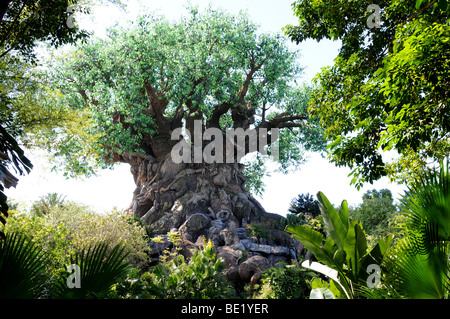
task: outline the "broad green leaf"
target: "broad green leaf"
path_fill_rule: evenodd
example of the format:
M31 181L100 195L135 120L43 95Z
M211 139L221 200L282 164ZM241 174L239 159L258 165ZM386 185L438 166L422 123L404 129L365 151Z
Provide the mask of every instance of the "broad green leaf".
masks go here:
M366 237L358 220L354 220L351 224L348 231L344 248L346 255L347 266L348 266L353 278L352 278L356 283L358 280L358 274L361 269L361 265L360 261L362 257L366 255L367 249L367 244Z
M329 236L334 240L336 244L340 249L344 248L345 239L347 234L348 226L348 213L347 206L344 200L341 207L341 213L337 212L333 206L322 192L319 192L317 195L320 205L321 212L323 217L326 231Z

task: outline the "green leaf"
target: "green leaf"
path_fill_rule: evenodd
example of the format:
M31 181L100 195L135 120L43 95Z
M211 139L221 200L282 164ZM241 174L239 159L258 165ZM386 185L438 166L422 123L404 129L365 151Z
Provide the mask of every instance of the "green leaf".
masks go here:
M423 0L417 0L416 2L416 6L415 6L417 10L420 9L421 3L422 5Z
M319 192L317 195L320 205L321 212L324 220L325 228L327 233L335 242L339 249L343 249L348 229L348 209L346 201L343 201L339 212L337 212L333 206L322 192Z
M346 254L346 258L347 264L350 272L353 276L352 280L356 282L359 280L358 275L361 269L361 265L360 261L362 257L366 255L367 249L367 244L366 237L358 220L354 220L351 224L348 231L344 247L344 250Z

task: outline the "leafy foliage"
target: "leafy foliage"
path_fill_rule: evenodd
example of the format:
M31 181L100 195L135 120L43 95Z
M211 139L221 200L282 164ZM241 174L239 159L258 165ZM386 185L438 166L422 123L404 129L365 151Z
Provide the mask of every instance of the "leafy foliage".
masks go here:
M439 171L435 170L427 173L419 180L411 186L402 198L402 217L403 221L402 228L405 236L389 254L383 269L385 277L385 285L388 292L394 292L404 298L428 298L443 299L449 297L450 285L449 275L450 237L450 184L448 161L446 165L442 163Z
M394 203L391 191L387 189L382 189L378 191L374 189L375 190L369 190L362 195L363 203L355 208L349 210L349 216L350 220L357 219L361 222L367 235L368 241L370 246L375 244L380 239L390 234L397 233L398 229L398 220L397 207Z
M313 198L313 196L308 193L306 194L300 194L295 198L292 200L289 208L289 212L293 214L309 214L313 217L317 217L320 213L319 202Z
M220 299L234 297L235 293L233 288L226 280L222 273L225 266L223 259L217 258L214 246L211 241L204 242L203 248L192 251L192 256L188 261L180 254L173 254L170 259L164 258L161 263L154 267L142 277L146 282L148 296L153 298L186 299L211 299L218 298Z
M40 199L34 202L33 203L31 207L30 211L32 215L41 216L42 216L49 213L54 209L58 207L61 208L63 205L65 197L64 195L56 193L50 193L48 194L40 197Z
M70 264L80 266L80 287L71 288L67 283L68 278L67 273L60 276L55 284L56 286L53 292L53 298L83 299L88 298L101 298L107 295L112 285L118 281L122 277L126 276L129 265L125 260L128 253L122 245L116 245L108 253L108 244L104 242L100 242L80 252L76 252L70 259Z
M116 210L103 214L96 214L88 207L74 202L66 201L63 206L53 207L50 212L42 216L35 215L19 214L10 218L6 231L12 231L26 237L39 247L50 257L46 266L49 273L56 274L61 265L68 262L71 255L76 252L81 251L100 242L105 242L109 244L108 252L116 245L120 244L130 252L127 256L127 261L135 266L142 265L147 259L147 246L145 229L134 221L131 221L128 215Z
M253 298L260 299L305 299L309 294L310 290L308 282L310 279L316 276L314 273L296 265L284 265L279 267L269 268L263 272L260 286L254 294Z
M297 1L294 5L295 14L299 19L299 26L287 26L285 30L292 40L299 42L309 38L320 40L325 38L342 41L342 46L333 66L325 68L315 78L316 87L311 96L310 111L313 116L317 116L325 129L325 136L331 143L329 147L331 160L340 166L346 165L352 168L353 182L358 188L365 182L371 182L388 174L392 180L411 181L425 170L427 162L438 161L448 154L449 146L449 94L450 29L449 22L450 6L444 1L432 0L426 1L406 0L382 1L377 3L381 8L381 28L370 29L366 21L371 18L367 8L371 1ZM400 156L392 161L383 158L381 152L388 150L396 151Z
M356 293L352 286L365 284L368 276L367 267L371 264L380 264L387 249L390 245L393 236L388 236L384 239L380 240L372 249L368 249L366 236L361 224L358 220L350 221L348 217L348 206L346 201L343 201L340 208L336 210L325 196L320 191L317 196L320 203L320 207L324 222L324 227L327 234L326 241L323 234L322 234L305 225L295 225L286 227L286 231L292 234L293 238L299 240L315 257L319 262L337 272L339 284L335 287L340 290L342 296L355 297Z

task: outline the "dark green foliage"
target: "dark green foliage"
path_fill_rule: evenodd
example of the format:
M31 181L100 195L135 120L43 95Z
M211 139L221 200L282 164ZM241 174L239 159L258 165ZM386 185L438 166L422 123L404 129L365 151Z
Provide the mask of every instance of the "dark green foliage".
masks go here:
M69 43L73 43L88 36L87 32L79 30L76 26L69 28L66 23L67 19L71 13L67 12L67 8L73 3L67 0L46 0L42 1L24 0L5 0L0 8L0 58L10 51L18 51L24 56L31 59L35 58L34 49L37 41L47 41L54 46L58 46Z
M16 299L21 298L34 298L38 296L39 290L43 283L42 274L45 270L45 256L40 248L24 237L14 233L7 233L6 240L0 242L0 298L12 298Z
M447 160L447 164L441 163L440 170L434 170L427 173L409 188L401 200L402 204L401 213L403 223L401 224L404 237L391 252L383 268L385 284L385 289L392 291L405 298L424 298L445 299L449 298L450 286L450 279L449 275L450 267L450 186L449 164Z
M370 28L367 23L372 12L367 12L367 7L374 2L370 0L354 1L315 1L299 0L293 5L294 13L299 19L298 25L285 27L286 33L297 43L311 38L319 41L323 39L339 40L343 43L333 66L324 68L315 78L316 87L311 95L310 112L312 116L317 116L325 130L325 136L329 141L330 158L339 166L347 166L352 169L353 183L360 188L364 182L372 182L387 174L393 180L410 181L422 173L430 161L437 162L449 154L449 102L450 56L449 27L450 7L448 1L436 0L396 0L375 2L381 9L381 28ZM388 163L382 158L380 150L395 150L401 155Z
M3 224L7 223L5 218L8 216L8 206L6 202L7 198L3 191L5 187L8 188L17 184L17 178L11 174L10 169L11 164L14 169L20 174L24 174L24 172L30 172L32 165L15 139L6 131L2 125L0 125L0 222ZM0 240L5 238L4 232L0 231ZM1 99L0 103L4 103Z
M70 274L67 272L62 272L57 281L52 297L57 298L83 299L86 298L99 298L106 297L112 285L116 283L120 278L125 277L130 266L125 260L127 253L122 245L116 245L108 254L108 245L105 243L98 243L85 250L76 253L71 257L70 261L72 265L77 265L80 267L81 283L81 287L68 288L67 281Z
M320 213L319 202L313 198L313 196L308 193L306 194L300 194L295 198L292 200L289 209L288 209L290 213L295 214L301 214L305 215L308 214L312 216L312 217L316 217L321 214Z

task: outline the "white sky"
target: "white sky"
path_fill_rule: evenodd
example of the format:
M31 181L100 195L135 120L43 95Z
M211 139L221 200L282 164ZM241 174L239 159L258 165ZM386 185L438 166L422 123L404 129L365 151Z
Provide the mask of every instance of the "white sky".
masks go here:
M49 171L50 166L41 152L26 152L35 167L29 175L19 177L19 183L16 189L6 189L6 195L28 207L32 201L50 192L62 193L69 199L89 205L99 212L104 212L114 207L125 208L129 206L135 186L128 165L119 165L115 169L100 172L99 176L83 180L67 180L62 175ZM403 191L404 187L391 184L384 179L357 191L354 186L350 186L349 169L336 167L326 159L322 159L319 154L311 154L310 160L297 172L286 175L272 174L264 179L266 186L262 198L258 198L267 211L283 215L287 213L290 201L300 193L309 193L314 195L320 190L335 204L339 204L345 198L351 206L360 203L363 193L370 189L389 188L396 199ZM282 28L288 24L296 24L296 19L293 15L291 7L292 0L214 0L213 4L236 14L241 10L247 10L252 20L259 24L262 32L280 32ZM122 21L128 18L133 19L139 12L158 11L170 19L175 19L185 12L184 6L188 1L176 0L133 0L129 6L129 13L127 17L118 8L103 8L95 10L87 21L82 20L78 22L87 29L93 28L97 34L101 34L105 27L117 21ZM310 81L324 66L331 65L338 52L339 44L328 41L306 41L298 45L292 44L292 48L301 50L300 64L306 67L304 81ZM190 3L197 4L202 8L208 5L211 1L197 0Z

